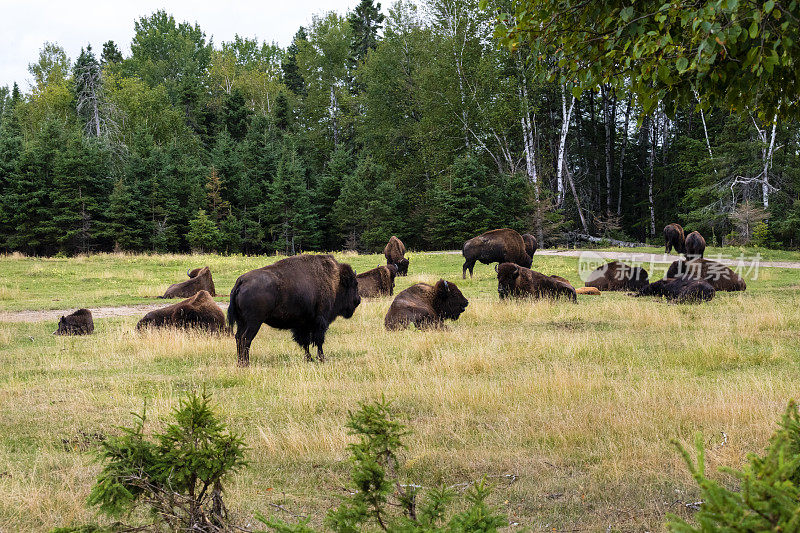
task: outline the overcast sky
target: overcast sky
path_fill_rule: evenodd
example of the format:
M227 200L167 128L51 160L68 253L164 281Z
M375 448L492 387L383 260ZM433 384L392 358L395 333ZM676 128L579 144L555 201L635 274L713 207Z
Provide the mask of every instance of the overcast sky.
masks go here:
M125 56L129 55L135 20L162 8L174 16L177 22L186 21L199 24L208 37L213 37L214 44L232 40L235 34L247 37L256 37L261 41L276 41L283 46L288 45L299 26L309 24L312 15L329 11L344 13L356 5L359 0L262 0L258 1L236 0L221 1L197 0L120 0L116 1L82 0L0 0L0 87L17 82L22 90L28 91L31 78L26 67L38 59L38 53L45 41L56 42L64 48L71 60L75 61L81 48L89 42L99 56L103 43L110 39L115 41Z

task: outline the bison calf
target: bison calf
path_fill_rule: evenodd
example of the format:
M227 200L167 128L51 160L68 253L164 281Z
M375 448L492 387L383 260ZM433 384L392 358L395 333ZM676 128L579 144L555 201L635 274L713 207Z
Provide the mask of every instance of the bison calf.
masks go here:
M362 298L378 297L392 295L395 284L395 277L398 272L397 266L393 264L385 266L381 266L357 275L358 285L358 295Z
M455 284L441 279L433 286L423 283L418 283L402 291L396 296L389 309L385 318L385 327L389 330L395 330L405 328L412 323L418 328L437 327L442 327L445 319L457 320L464 311L468 305L468 301Z
M484 264L510 262L529 269L532 264L532 257L527 253L525 243L521 235L513 229L504 228L486 232L465 242L462 249L462 254L465 259L462 269L462 279L466 279L466 273L468 269L472 278L474 266L477 260Z
M408 272L409 260L404 257L406 249L402 241L395 236L392 236L384 249L384 255L388 265L394 265L397 269L397 275L406 276Z
M668 224L664 229L665 245L665 254L669 254L673 248L679 253L685 253L685 236L684 231L681 225L676 223Z
M736 273L726 266L720 263L702 258L697 258L688 260L679 260L672 263L669 268L665 277L669 278L682 277L707 281L716 291L742 291L746 290L746 282Z
M647 271L640 267L634 267L617 261L613 261L601 266L591 272L585 282L585 286L590 287L594 287L601 291L638 290L648 284L648 275Z
M557 276L548 276L508 262L499 265L497 270L498 284L498 292L501 299L512 297L554 298L565 297L577 303L576 290L565 280Z
M143 329L149 327L168 327L205 329L212 332L219 332L225 330L225 316L208 291L201 290L190 298L169 306L149 312L137 323L137 329Z
M638 291L634 296L646 296L650 295L664 297L671 301L682 303L697 303L713 299L716 291L708 282L701 280L680 277L678 278L666 278L649 284Z
M61 317L58 324L57 330L52 333L55 335L88 335L93 333L94 327L92 313L87 309L83 308L78 310L71 314Z
M204 267L195 269L187 272L188 280L171 285L161 298L165 299L182 298L188 298L203 290L207 291L212 296L216 296L214 283L212 277L209 267Z
M317 347L319 361L324 362L323 342L329 325L339 316L351 318L361 301L356 274L350 265L338 262L330 255L302 255L287 258L265 267L248 272L238 278L231 292L228 313L228 321L231 327L236 323L236 337L238 361L239 366L249 366L249 352L251 343L263 323L275 328L291 330L295 341L304 348L306 360L313 361L309 348L312 343Z

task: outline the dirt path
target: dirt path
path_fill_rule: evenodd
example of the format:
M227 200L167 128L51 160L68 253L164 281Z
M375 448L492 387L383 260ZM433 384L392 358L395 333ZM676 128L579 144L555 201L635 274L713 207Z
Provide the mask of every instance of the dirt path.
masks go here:
M90 308L94 320L95 319L128 316L142 316L148 312L168 306L175 302L160 304L149 304L130 306L108 307ZM71 313L76 309L68 309L66 310L32 310L13 312L0 312L0 322L35 322L51 320L56 321L63 315ZM223 311L227 310L228 304L217 302Z

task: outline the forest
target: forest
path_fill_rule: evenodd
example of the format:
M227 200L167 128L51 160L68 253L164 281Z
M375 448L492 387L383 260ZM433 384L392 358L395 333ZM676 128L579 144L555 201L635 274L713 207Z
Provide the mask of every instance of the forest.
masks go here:
M768 120L747 111L734 113L696 93L696 102L652 105L617 84L577 92L568 77L551 80L537 76L529 49L504 46L496 35L498 0L482 5L476 0L397 0L388 6L363 0L349 13L315 13L287 47L237 34L233 41L216 43L197 25L160 10L136 20L128 58L116 42L88 43L77 58L69 58L59 43L46 42L29 66L30 81L0 88L0 250L35 255L75 254L106 251L145 252L293 253L345 249L376 251L396 234L412 249L460 249L465 240L490 228L507 227L536 234L545 247L570 242L576 233L661 244L663 226L674 221L701 232L710 243L795 248L800 247L800 127L791 119Z

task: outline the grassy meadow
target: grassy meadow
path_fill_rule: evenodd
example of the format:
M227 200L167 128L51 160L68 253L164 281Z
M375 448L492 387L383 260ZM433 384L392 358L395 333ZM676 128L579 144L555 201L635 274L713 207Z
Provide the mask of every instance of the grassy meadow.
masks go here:
M698 430L706 436L708 470L741 465L747 453L763 449L789 399L797 396L800 377L800 270L764 267L745 293L720 293L708 304L683 306L617 293L580 297L577 304L559 301L498 301L494 267L477 264L474 278L461 281L461 255L410 253L410 276L397 279L396 292L418 281L454 280L471 302L464 315L445 330L386 332L382 320L392 298L365 300L350 320L338 319L327 332L325 364L307 364L289 332L263 327L253 343L250 369L237 369L234 339L179 331L134 332L140 315L97 320L93 337L54 338L55 322L0 322L0 532L45 531L53 527L105 521L84 504L99 468L94 453L97 436L117 434L145 404L152 425L165 418L187 390L207 388L231 428L245 436L251 466L233 478L225 501L245 527L255 512L292 518L271 503L318 523L345 492L348 477L346 415L360 403L384 396L393 401L399 418L411 428L404 469L410 479L427 486L466 483L487 476L495 485L491 503L505 511L513 524L535 531L661 531L667 512L687 516L686 502L696 501L697 491L670 439L690 444ZM150 303L190 267L210 265L219 294L227 294L238 274L279 259L262 257L100 255L67 259L0 258L0 312ZM578 286L577 258L535 256L534 270L565 276ZM382 256L337 255L360 271L382 264ZM799 254L783 254L780 260L800 260Z

